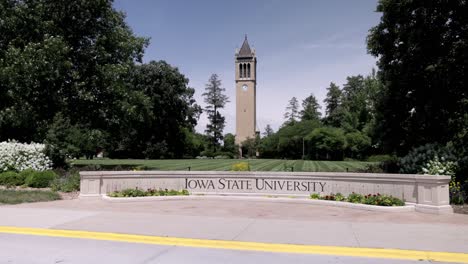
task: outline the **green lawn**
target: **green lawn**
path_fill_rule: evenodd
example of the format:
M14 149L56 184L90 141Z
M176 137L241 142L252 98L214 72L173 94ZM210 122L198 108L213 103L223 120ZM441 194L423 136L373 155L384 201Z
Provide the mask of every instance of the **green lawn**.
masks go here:
M49 191L33 190L4 190L0 189L0 204L15 204L33 202L51 201L60 199L60 195L56 192Z
M365 167L373 162L347 161L321 161L299 160L258 159L247 160L229 159L188 159L166 160L149 160L127 159L103 159L87 160L81 159L79 160L71 160L71 164L79 166L90 165L99 165L102 169L111 168L114 166L121 166L126 169L138 166L144 166L148 169L155 170L188 170L189 166L191 170L202 171L226 171L230 170L232 165L238 162L249 162L252 171L291 171L291 167L295 171L330 172L344 172L348 169L351 172Z

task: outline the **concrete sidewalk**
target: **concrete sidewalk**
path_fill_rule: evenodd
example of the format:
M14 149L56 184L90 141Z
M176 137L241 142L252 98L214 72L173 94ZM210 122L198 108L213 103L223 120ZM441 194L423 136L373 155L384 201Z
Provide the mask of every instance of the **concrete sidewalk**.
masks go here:
M55 229L77 230L190 238L293 244L405 249L468 253L468 215L430 215L413 212L405 213L387 213L364 211L344 208L288 203L250 201L233 198L220 200L198 200L112 203L97 199L82 199L7 206L0 206L0 226L35 227Z

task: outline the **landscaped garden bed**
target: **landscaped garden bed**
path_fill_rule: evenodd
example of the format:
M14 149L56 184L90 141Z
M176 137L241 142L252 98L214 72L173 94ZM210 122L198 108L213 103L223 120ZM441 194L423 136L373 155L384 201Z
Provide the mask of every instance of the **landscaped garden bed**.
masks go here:
M322 196L319 194L315 193L310 196L311 199L325 200L343 202L380 206L404 206L405 202L398 198L389 195L373 194L364 195L358 194L354 192L347 197L343 196L341 193L333 194Z
M176 191L178 190L159 189L161 190L153 189L149 189L145 191L144 190L134 189L123 189L125 190L117 191L108 194L109 197L119 198L126 197L135 197L156 196L185 196L190 194L187 190Z

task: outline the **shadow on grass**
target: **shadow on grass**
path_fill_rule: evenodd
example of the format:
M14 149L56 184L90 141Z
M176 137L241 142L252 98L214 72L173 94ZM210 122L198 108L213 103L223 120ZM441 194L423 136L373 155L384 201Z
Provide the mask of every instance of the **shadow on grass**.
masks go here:
M16 204L23 203L38 202L58 200L61 199L60 195L56 192L50 191L28 190L0 190L0 204Z

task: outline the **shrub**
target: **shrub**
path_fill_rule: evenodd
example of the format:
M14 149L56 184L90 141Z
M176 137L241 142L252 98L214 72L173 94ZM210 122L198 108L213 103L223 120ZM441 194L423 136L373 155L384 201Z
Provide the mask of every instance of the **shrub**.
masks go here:
M146 191L141 190L137 189L123 189L125 190L117 191L113 192L108 195L111 197L133 197L154 196L168 196L185 195L189 195L189 193L186 189L181 191L164 189L165 190L159 189L161 190L153 189L149 189Z
M314 193L310 195L310 198L313 199L320 199L320 194L316 193Z
M402 206L404 205L404 201L392 196L378 194L369 194L365 196L364 197L364 204L372 205L385 206Z
M213 158L215 155L215 153L213 151L209 150L205 150L201 152L200 151L200 156L205 156L209 158Z
M25 179L24 175L21 174L13 171L8 171L6 172L0 173L0 185L3 185L8 187L13 186L17 186L22 185L25 183Z
M347 200L346 197L344 197L341 193L337 193L335 196L335 201L345 201Z
M369 164L367 165L363 168L357 169L357 172L366 173L384 173L384 171L381 163L377 164Z
M360 194L354 193L355 192L351 193L347 198L347 201L353 203L363 203L364 201L364 196Z
M232 152L224 151L219 151L215 153L214 152L214 156L215 158L219 157L223 157L223 159L230 159L234 158L234 154Z
M238 162L240 163L233 164L231 168L231 171L250 171L250 167L249 163L245 162Z
M27 177L28 177L32 174L36 172L37 171L35 171L31 169L28 169L24 170L18 173L22 175L20 176L24 178L24 180L25 181ZM23 185L24 183L23 181Z
M215 159L230 159L230 157L225 155L218 155L213 158Z
M51 183L51 187L53 191L69 192L78 191L80 190L80 178L79 173L76 171L72 173L63 177L57 178Z
M449 189L450 201L452 204L459 204L457 205L463 204L466 198L466 194L461 187L461 186L460 182L455 182L457 181L452 180L449 185Z
M383 206L402 206L405 204L402 200L392 196L378 194L371 194L365 195L357 194L353 192L347 198L340 193L335 194L331 193L330 195L321 196L317 194L311 194L311 199L331 200L336 201L346 201L352 203L356 203L372 205Z
M457 166L455 162L451 161L446 161L444 157L443 156L440 160L436 154L436 156L422 167L422 171L424 174L435 175L445 175L453 177L457 168Z
M442 157L447 161L455 161L456 159L449 148L435 144L427 144L422 146L415 148L409 152L406 156L400 159L400 173L408 173L412 174L417 173L422 173L422 167L432 160L437 156Z
M370 164L366 165L364 169L359 169L358 172L371 173L397 173L400 169L398 157L390 156L388 157L390 158L377 164Z
M458 168L456 162L445 160L443 156L440 160L438 156L436 156L422 167L422 171L426 174L433 175L446 175L451 177L451 182L450 180L449 188L450 202L454 204L463 204L466 196L465 190L462 187L461 183L456 180L455 173Z
M48 170L50 171L38 171L31 174L27 177L25 182L27 186L35 188L45 188L50 186L53 181L57 178L57 176L55 172Z
M137 189L125 189L119 192L115 192L113 193L118 195L111 197L133 197L146 196L146 194L144 191Z
M44 152L45 148L45 144L30 143L32 144L20 143L13 141L7 142L0 142L0 171L5 171L9 170L22 171L27 169L31 169L39 171L47 170L51 168L52 164L51 160L48 158Z
M391 155L387 155L385 154L383 155L373 155L369 157L368 157L367 161L370 162L381 162L388 161L394 159L395 159L395 157Z

